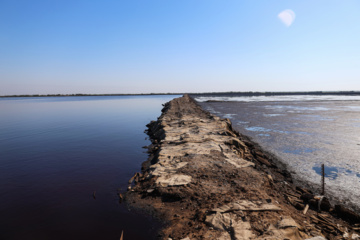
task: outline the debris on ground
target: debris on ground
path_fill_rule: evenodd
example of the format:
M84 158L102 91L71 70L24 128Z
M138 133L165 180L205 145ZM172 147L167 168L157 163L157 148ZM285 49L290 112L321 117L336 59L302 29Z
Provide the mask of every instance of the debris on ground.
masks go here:
M293 184L291 174L278 164L275 158L262 150L257 144L233 130L230 120L217 117L201 109L192 98L186 95L166 103L158 120L149 123L147 132L152 143L148 148L149 159L142 164L141 173L136 173L129 181L128 191L124 197L129 207L140 209L161 219L165 224L159 235L159 239L172 240L217 239L223 240L250 239L310 239L314 240L331 239L359 239L360 219L358 215L343 206L332 206L327 196L318 196L309 190Z

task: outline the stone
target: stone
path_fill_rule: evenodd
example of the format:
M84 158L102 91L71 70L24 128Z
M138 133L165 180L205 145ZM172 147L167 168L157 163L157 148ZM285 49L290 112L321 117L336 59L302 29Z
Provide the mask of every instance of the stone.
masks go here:
M317 236L315 237L314 237L306 239L307 240L325 240L327 239L321 236Z
M360 239L360 235L354 233L353 235L352 233L351 239L357 240Z
M231 239L230 235L228 231L233 233L236 240L245 240L250 239L255 237L255 234L252 232L250 223L237 218L235 214L229 213L223 213L217 212L208 216L207 215L205 222L209 225L211 225L214 229L222 231L226 231L226 236L225 233L222 235L221 239Z
M237 221L232 225L233 233L234 231L234 236L236 240L243 240L252 239L257 236L251 231L251 227L250 222L241 221Z
M349 209L346 208L341 205L335 205L335 210L338 215L343 218L353 223L357 223L360 222L360 216L354 212Z
M241 210L244 211L281 211L283 210L279 207L271 203L264 203L258 204L248 200L238 200L238 201L228 204L212 210L212 211L217 212L229 212Z
M231 215L228 213L223 214L219 212L214 213L216 214L212 214L206 217L205 222L209 225L218 230L225 230L230 227L231 221Z
M294 227L298 227L298 225L295 221L295 220L290 217L284 217L278 224L278 228L281 228L279 229L283 228Z
M173 186L178 186L185 185L191 182L192 177L187 175L179 174L171 174L167 175L163 175L157 178L159 179L156 180L156 184L162 187Z

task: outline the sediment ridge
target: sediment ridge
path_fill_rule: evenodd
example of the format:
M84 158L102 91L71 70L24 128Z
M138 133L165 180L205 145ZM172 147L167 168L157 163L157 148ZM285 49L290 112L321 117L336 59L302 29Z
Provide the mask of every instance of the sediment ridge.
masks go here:
M165 223L159 234L159 239L173 240L212 239L228 240L247 239L359 239L360 217L350 210L340 205L333 206L326 196L319 196L308 189L293 184L291 174L272 156L263 151L260 146L233 130L230 120L217 117L201 109L191 97L184 95L165 104L160 117L147 125L147 132L152 143L148 148L149 158L142 165L141 173L136 173L130 180L125 199L129 207L142 210L157 217Z

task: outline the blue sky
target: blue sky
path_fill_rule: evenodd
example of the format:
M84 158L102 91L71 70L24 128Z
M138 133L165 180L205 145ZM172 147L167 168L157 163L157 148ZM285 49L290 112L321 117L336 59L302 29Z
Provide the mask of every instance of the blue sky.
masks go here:
M273 0L224 1L216 0L134 0L124 1L106 0L102 1L80 0L0 0L0 95L21 94L124 93L181 92L244 91L307 91L360 90L360 0L335 1L327 0ZM279 19L278 14L287 9L292 10L296 16L291 25L287 26Z

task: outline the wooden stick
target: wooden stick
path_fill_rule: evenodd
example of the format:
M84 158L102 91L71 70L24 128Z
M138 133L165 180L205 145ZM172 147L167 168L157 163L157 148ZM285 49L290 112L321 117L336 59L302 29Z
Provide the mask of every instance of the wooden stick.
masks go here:
M306 204L305 208L304 209L303 213L305 216L309 208L309 204Z
M322 190L321 195L325 195L325 168L323 163L321 167L322 167Z

